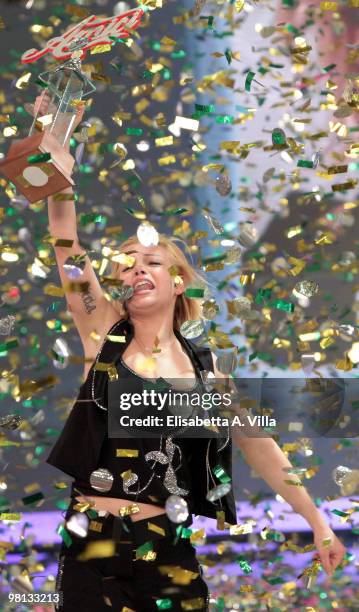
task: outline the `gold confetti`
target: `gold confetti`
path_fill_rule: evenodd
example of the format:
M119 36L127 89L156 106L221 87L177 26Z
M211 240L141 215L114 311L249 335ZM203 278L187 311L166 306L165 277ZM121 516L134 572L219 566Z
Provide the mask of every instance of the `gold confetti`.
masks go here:
M26 89L29 85L31 77L31 72L27 72L18 79L15 85L16 88L19 89Z
M171 135L169 136L158 138L155 139L155 143L157 147L165 146L169 146L173 144L173 136Z
M129 516L136 513L140 512L140 508L137 503L133 503L126 506L124 506L120 507L119 511L119 515L123 517L125 516Z
M22 515L19 513L0 513L0 520L9 521L17 521L21 520Z
M139 450L137 449L127 449L119 448L121 449L116 449L116 457L127 457L125 458L132 457L138 457L139 455Z
M56 286L52 284L49 284L45 285L44 290L45 295L48 295L56 297L63 297L64 295L64 289L60 287Z
M147 524L147 526L148 530L152 531L163 536L167 535L166 534L165 530L157 525L148 521Z
M100 361L95 364L94 368L96 371L100 371L107 372L115 365L112 363L100 362Z
M108 334L106 337L109 341L119 343L125 343L126 341L126 336L122 335L114 335Z
M298 486L304 486L302 482L298 481L290 480L291 479L288 479L284 480L284 482L289 485Z
M185 600L181 600L181 606L184 611L199 610L204 607L204 599L201 597L192 599Z
M99 522L92 520L91 520L89 524L89 530L95 531L99 533L102 532L103 524Z
M338 3L335 1L321 1L320 4L320 9L323 10L336 11L337 9Z
M171 164L176 162L176 157L173 155L169 155L161 157L157 161L158 165L163 166Z
M103 558L112 557L115 553L115 540L102 540L97 542L98 541L88 543L84 551L75 558L80 561L85 561L96 558Z
M97 54L111 51L112 47L112 45L110 44L105 44L101 45L97 45L91 49L90 54L93 55ZM92 77L94 76L93 74Z

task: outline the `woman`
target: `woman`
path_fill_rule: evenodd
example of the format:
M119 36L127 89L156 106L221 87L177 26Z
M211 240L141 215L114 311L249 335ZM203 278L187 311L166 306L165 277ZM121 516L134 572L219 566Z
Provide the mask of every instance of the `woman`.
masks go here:
M62 433L47 461L74 478L70 505L65 517L56 590L63 593L63 603L58 609L70 612L77 610L104 611L112 607L123 612L149 612L162 609L179 610L208 610L209 595L187 529L191 523L191 514L199 514L235 525L236 515L232 490L221 495L211 495L219 483L214 468L219 467L231 478L231 440L209 439L116 439L107 436L108 380L117 378L142 389L149 379L200 378L204 372L213 371L217 378L224 378L215 365L215 355L185 339L179 331L182 322L199 318L199 304L185 296L185 287L197 280L198 276L174 241L161 236L158 246L144 246L134 236L118 248L121 255L114 271L115 277L130 289L124 306L107 299L77 236L76 215L71 188L58 197L49 197L49 228L52 236L72 241L72 247L54 247L68 306L82 341L85 359L84 382ZM286 485L283 469L292 466L273 439L243 437L233 430L233 438L247 461L260 476L307 520L313 529L315 542L325 571L331 574L342 559L345 549L324 520L305 489ZM67 270L68 257L84 255L86 263L81 279L82 287L70 285ZM44 115L48 110L48 98L36 100Z

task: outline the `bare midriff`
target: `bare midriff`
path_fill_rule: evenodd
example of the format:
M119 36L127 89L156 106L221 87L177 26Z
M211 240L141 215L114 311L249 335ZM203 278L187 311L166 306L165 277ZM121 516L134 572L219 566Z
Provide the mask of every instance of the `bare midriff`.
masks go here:
M120 516L120 509L131 505L134 503L139 507L140 511L129 515L133 521L141 520L165 513L165 509L151 504L142 503L136 502L126 499L86 495L86 497L81 496L77 496L76 500L85 503L89 501L94 502L94 509L98 511L106 511L116 516Z

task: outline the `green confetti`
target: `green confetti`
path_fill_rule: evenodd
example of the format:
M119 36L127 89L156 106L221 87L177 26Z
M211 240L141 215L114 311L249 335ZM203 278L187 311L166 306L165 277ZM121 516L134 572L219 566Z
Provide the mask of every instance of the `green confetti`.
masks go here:
M126 130L126 134L132 136L130 135L139 136L143 134L143 129L141 128L132 128L128 127Z
M246 76L245 83L245 90L249 92L251 88L251 85L255 75L255 72L249 71Z
M22 498L22 501L24 505L29 505L41 500L44 499L44 496L42 492L38 492L31 495Z
M181 50L173 51L170 55L171 58L176 59L180 59L186 56L187 55L186 53L182 48Z
M338 516L343 517L347 517L349 516L348 513L341 511L337 509L335 509L331 510L332 513Z
M281 584L282 584L286 581L281 577L277 577L277 578L266 579L267 582L272 585Z
M294 312L295 308L295 304L284 300L277 300L272 303L269 303L268 306L272 307L288 312Z
M234 121L234 117L231 115L218 115L215 120L217 124L232 124Z
M136 549L136 559L139 559L143 557L144 555L153 550L153 543L152 541L148 541L143 544Z
M296 35L296 36L300 34L300 30L293 26L293 25L289 23L287 24L286 25L286 29L290 32Z
M223 468L222 466L218 465L213 468L213 471L222 484L225 484L231 482L231 478L227 474Z
M204 290L203 288L193 287L188 287L185 291L185 295L186 297L195 298L200 298L204 296Z
M207 20L207 27L213 29L214 18L215 17L211 15L209 16L200 16L200 20Z
M244 572L246 574L248 574L252 572L252 568L245 558L242 556L238 556L236 559L236 560L239 564L241 568Z
M126 39L118 38L114 36L110 36L108 37L116 43L118 42L123 43L124 43L128 40Z
M51 160L51 154L50 152L48 153L43 153L35 155L32 155L27 158L28 163L30 164L34 164L42 162L46 162L50 160Z
M307 160L298 160L297 165L297 167L310 168L314 168L314 164L313 161Z
M158 599L156 600L156 604L159 610L167 610L172 608L172 600L169 598L165 598L167 599Z
M225 601L223 597L219 597L217 598L216 607L216 612L224 612L225 608Z
M80 217L80 226L84 226L91 223L97 223L101 222L107 218L103 215L95 213L90 213L88 214L81 214Z
M336 67L336 64L331 64L327 66L322 69L322 71L326 73L330 71Z
M210 114L215 112L215 105L213 104L207 105L195 104L195 110L198 111L203 114Z
M57 532L59 536L60 534L60 536L67 547L69 547L72 543L72 539L69 533L65 528L63 524L62 524L58 527Z
M35 83L36 84L43 88L47 88L47 83L46 83L39 78L34 81Z
M256 297L255 298L255 303L258 304L263 304L265 301L266 300L270 299L272 291L271 289L262 289L260 288L257 293Z
M225 54L225 56L227 60L228 64L231 64L232 60L232 54L230 49L226 49Z
M189 212L189 210L185 208L180 208L176 209L169 209L165 211L158 213L160 215L166 215L164 216L173 215L178 215Z
M272 133L272 144L274 148L282 148L287 145L285 132L283 130L279 128L275 128Z
M14 338L4 343L1 343L0 346L0 351L1 353L10 349L15 348L19 345L19 342L17 338Z
M207 264L220 262L226 260L227 256L225 253L215 253L214 255L203 259L203 264Z

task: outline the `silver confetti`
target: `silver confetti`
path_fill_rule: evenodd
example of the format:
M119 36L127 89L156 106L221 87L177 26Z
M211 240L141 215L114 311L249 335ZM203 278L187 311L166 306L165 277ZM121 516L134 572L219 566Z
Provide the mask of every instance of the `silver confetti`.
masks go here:
M229 176L224 174L222 174L216 177L216 190L220 195L224 197L229 195L231 193L232 189L232 185L231 180Z
M343 266L348 266L352 264L356 259L356 256L354 252L350 251L343 251L340 255L339 260L339 264Z
M204 331L204 325L202 320L186 320L181 326L180 331L181 335L188 339L193 339L199 337Z
M238 238L239 243L243 246L248 247L252 247L257 241L257 233L256 228L252 225L248 223L243 223L240 228L240 232Z
M129 476L123 479L123 488L126 494L133 494L136 492L133 492L129 491L129 488L138 482L138 476L137 474L132 472Z
M63 338L57 338L54 343L52 349L52 354L54 358L52 362L54 366L58 369L64 369L68 366L69 362L69 358L71 354L71 352L67 343Z
M137 230L137 237L140 243L145 247L154 246L158 245L159 239L159 234L154 226L147 222L142 222L139 226Z
M202 304L201 309L202 307L202 314L205 319L209 320L213 320L217 315L219 311L219 307L214 298L210 298L212 299L205 300Z
M273 168L269 168L263 175L263 182L266 183L271 179L275 172L275 168L271 167Z
M346 466L339 465L333 470L332 475L334 481L338 486L342 486L343 483L346 477L350 474L352 470Z
M341 494L344 496L348 496L352 495L356 493L359 487L359 469L351 469L345 466L338 466L333 472L333 476L334 480L340 487Z
M207 500L212 502L217 500L222 497L223 497L228 494L231 489L231 484L229 483L223 483L225 484L221 484L214 488L208 491L206 498Z
M167 498L165 505L166 514L171 521L175 523L180 523L186 520L189 514L188 507L186 500L181 497L177 495L172 495Z
M306 297L312 297L317 293L319 289L319 286L317 282L304 280L297 283L296 284L293 290L293 293L296 293Z
M114 479L113 475L105 468L99 468L93 471L90 476L90 481L91 487L98 491L103 492L107 492L112 488Z
M1 319L0 320L0 335L5 335L5 336L9 335L12 331L14 327L16 319L16 317L12 315L7 315L7 316Z
M110 295L113 300L118 300L122 302L123 302L131 298L134 292L133 287L132 287L128 285L121 285L123 286L114 287L109 291Z
M18 428L24 419L19 415L7 415L5 416L0 418L0 426L1 428L14 430Z
M237 356L234 351L233 352L225 353L220 355L217 360L217 369L222 373L226 375L230 374L234 371L237 366L238 361Z
M66 529L72 533L79 537L86 537L88 530L89 524L89 520L87 516L84 512L77 512L70 517L70 519L66 523Z
M130 7L128 3L123 1L118 1L113 8L113 13L115 16L120 15L130 10Z
M218 220L211 215L207 213L203 213L204 218L206 219L216 234L223 234L225 230Z
M213 390L213 385L211 384L211 380L215 382L216 378L214 372L206 370L202 370L200 371L201 379L202 381L206 392L211 392L209 391Z
M235 264L239 262L240 261L242 249L238 246L233 246L229 248L228 248L226 252L226 260L223 262L228 265L231 264Z
M251 307L252 309L252 303L247 297L241 296L243 297L236 298L230 301L229 304L230 312L233 313L233 312L243 320L249 319L255 317L251 317L252 312Z
M77 280L83 275L86 264L86 260L85 259L86 255L74 255L68 257L65 261L63 265L64 273L65 271L66 276L72 280Z
M312 157L313 167L315 170L318 167L319 163L321 160L321 154L318 150Z

